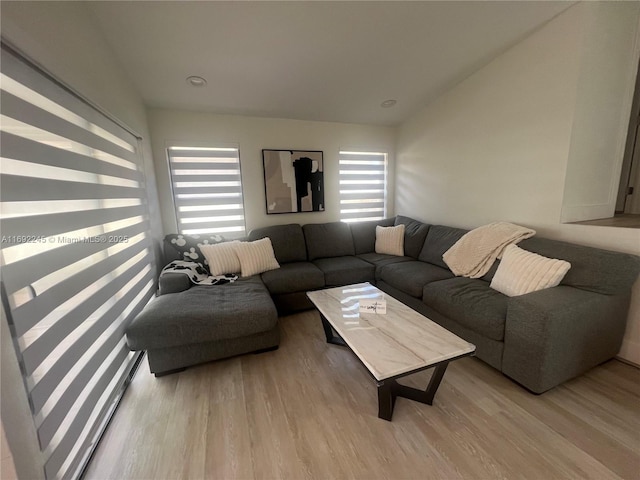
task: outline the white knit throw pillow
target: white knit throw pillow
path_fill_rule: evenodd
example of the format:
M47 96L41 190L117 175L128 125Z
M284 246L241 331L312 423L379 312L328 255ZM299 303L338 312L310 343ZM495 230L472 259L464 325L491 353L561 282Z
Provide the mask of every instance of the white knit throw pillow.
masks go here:
M206 244L200 245L200 249L208 263L211 275L216 276L228 274L239 273L241 270L240 262L235 252L235 245L241 242L237 240L215 244Z
M280 266L275 257L271 241L268 237L252 242L239 242L234 245L235 251L240 263L241 269L241 277L247 277L253 275L280 268Z
M490 285L494 289L510 297L521 295L559 285L571 266L569 262L562 260L548 258L522 249L516 245L512 244L505 248L501 261Z
M381 254L385 254L399 256L404 256L404 239L405 225L401 224L393 227L388 227L376 226L376 233L375 252Z

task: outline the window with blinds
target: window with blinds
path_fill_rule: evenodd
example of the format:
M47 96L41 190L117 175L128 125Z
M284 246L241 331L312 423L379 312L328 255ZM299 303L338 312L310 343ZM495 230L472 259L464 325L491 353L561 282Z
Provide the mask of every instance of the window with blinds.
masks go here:
M387 153L340 151L339 156L340 220L346 222L353 222L384 219L386 215L387 165Z
M3 44L1 57L0 182L1 287L3 304L21 368L44 462L44 472L47 479L77 478L84 466L109 413L113 408L139 355L128 350L124 335L125 327L154 294L154 257L151 249L145 179L138 151L138 139L40 70L29 64Z
M238 148L169 147L168 155L176 216L179 234L219 234L229 238L240 237L245 234L244 208L239 153Z

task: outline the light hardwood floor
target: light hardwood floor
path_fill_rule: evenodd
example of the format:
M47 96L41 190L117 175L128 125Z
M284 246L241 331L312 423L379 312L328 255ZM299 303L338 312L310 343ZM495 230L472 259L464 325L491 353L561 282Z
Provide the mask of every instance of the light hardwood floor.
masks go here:
M371 377L347 348L326 344L318 314L312 311L281 318L282 342L277 351L214 362L158 379L149 374L145 360L130 386L86 473L86 479L303 479L355 478L362 479L605 479L640 479L640 370L614 360L540 396L533 395L476 358L464 358L450 364L432 407L400 398L396 404L392 423L377 418L377 390ZM407 384L426 387L429 371L406 380Z
M636 214L615 214L614 217L601 219L577 222L571 222L573 223L582 225L605 226L609 227L632 228L640 228L640 215Z

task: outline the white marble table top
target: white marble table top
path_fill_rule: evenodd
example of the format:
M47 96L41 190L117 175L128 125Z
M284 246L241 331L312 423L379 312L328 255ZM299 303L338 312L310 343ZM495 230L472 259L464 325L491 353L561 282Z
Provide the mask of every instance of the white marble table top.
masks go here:
M404 374L476 351L474 346L424 316L368 283L362 283L306 293L317 308L378 381ZM359 299L384 299L387 303L387 314L359 313Z

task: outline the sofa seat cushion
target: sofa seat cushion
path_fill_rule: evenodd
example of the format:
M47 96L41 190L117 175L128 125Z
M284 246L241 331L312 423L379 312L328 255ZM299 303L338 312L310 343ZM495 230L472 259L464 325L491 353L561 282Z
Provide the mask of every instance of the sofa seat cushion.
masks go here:
M377 267L382 267L389 264L405 262L412 261L416 261L412 258L407 256L399 256L383 254L373 253L369 253L358 255L356 257L373 264Z
M434 282L424 286L422 299L425 304L463 326L493 340L500 341L504 340L504 332L506 317L508 297L490 288L488 283L479 279L457 277L451 279Z
M272 295L284 294L303 291L316 290L325 286L325 281L324 274L315 264L308 262L295 262L283 264L279 269L265 272L262 275L262 280Z
M375 266L372 264L354 256L341 256L343 257L324 258L318 259L313 262L324 273L325 283L326 287L339 286L364 282L375 282Z
M131 350L146 350L236 338L255 334L273 329L278 324L277 312L268 290L257 275L228 284L212 286L193 286L185 291L156 297L133 321L126 330L127 344Z
M424 285L437 281L452 278L453 274L447 269L443 268L424 262L413 260L396 263L386 265L381 268L378 273L378 278L391 286L416 298L422 298Z
M375 265L375 277L376 283L380 278L381 270L384 266L396 263L406 262L410 261L414 261L414 259L410 257L406 256L396 256L383 254L371 253L366 253L368 254L357 255L357 257Z

